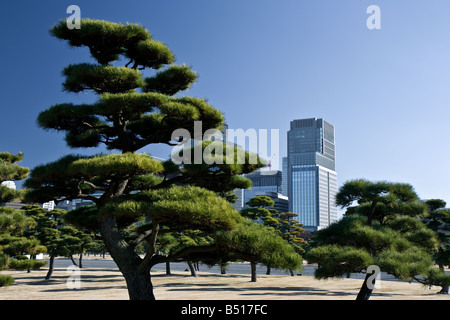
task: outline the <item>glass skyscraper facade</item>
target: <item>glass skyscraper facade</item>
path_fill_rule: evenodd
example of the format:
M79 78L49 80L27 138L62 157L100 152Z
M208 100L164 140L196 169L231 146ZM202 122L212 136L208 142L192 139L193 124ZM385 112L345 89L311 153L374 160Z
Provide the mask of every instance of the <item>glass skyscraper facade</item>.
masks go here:
M232 204L234 208L239 211L248 207L246 204L250 199L258 195L263 195L268 196L275 202L273 207L279 212L288 212L288 201L287 197L282 195L281 191L282 187L282 172L277 170L265 171L258 170L249 174L243 175L252 181L252 187L249 189L238 189L234 190L234 194L238 197L236 203Z
M335 199L337 191L337 176L335 166L335 148L334 127L323 119L311 118L291 121L287 137L288 153L286 166L287 180L287 193L289 200L289 211L297 213L299 221L306 230L313 231L326 227L338 219L338 214Z

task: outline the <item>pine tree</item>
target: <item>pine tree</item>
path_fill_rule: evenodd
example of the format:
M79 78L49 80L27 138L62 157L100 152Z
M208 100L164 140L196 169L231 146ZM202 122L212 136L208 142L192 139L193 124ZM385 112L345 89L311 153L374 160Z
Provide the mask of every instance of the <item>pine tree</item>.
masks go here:
M246 204L248 207L240 211L242 216L254 221L261 221L264 225L273 227L274 225L278 223L277 217L278 213L273 207L275 203L270 197L262 195L257 195L249 200Z
M302 225L296 218L298 214L291 212L283 212L279 214L279 219L280 223L278 229L281 233L283 238L290 244L294 247L299 254L302 254L306 251L302 248L307 242L302 236L305 230L301 227Z
M187 161L181 166L169 160L164 162L157 161L147 154L139 152L142 148L161 143L174 146L183 141L172 133L182 127L194 137L196 121L201 123L203 132L209 129L221 129L224 121L223 115L205 100L179 94L196 81L197 74L185 65L174 65L174 55L165 44L154 39L143 26L136 24L122 24L83 18L80 29L68 29L63 20L50 29L51 35L66 41L73 47L87 47L96 63L71 64L62 71L65 78L63 89L69 92L92 91L100 95L97 103L76 105L69 103L55 104L39 114L38 125L45 129L66 132L66 143L73 148L94 148L104 144L111 153L83 156L74 154L63 156L59 160L34 168L25 185L32 190L26 195L29 201L38 202L78 199L91 200L93 204L67 212L65 220L77 226L99 231L107 249L118 266L126 281L130 299L154 299L150 275L152 265L174 261L199 261L219 255L219 251L227 250L219 235L239 229L244 220L225 198L233 189L249 187L249 180L240 176L263 166L263 161L250 162L251 154L247 152L240 153L237 147L221 144L223 154L212 152L208 154L225 161ZM185 233L195 231L207 232L214 240L207 244L192 243L162 254L165 236L181 237ZM217 141L200 142L200 151L220 149ZM136 253L145 248L144 258ZM230 147L234 151L230 161ZM151 73L144 78L143 71Z
M23 160L23 153L19 152L16 156L8 152L0 152L0 203L8 202L21 197L23 193L19 190L10 189L1 183L8 181L21 180L26 178L29 173L29 169L24 167L19 166L17 163Z
M54 259L59 256L72 258L73 254L80 254L80 261L77 266L82 268L81 261L81 255L85 249L92 245L94 237L92 233L87 233L82 230L66 224L64 218L66 211L58 208L48 211L37 205L25 205L22 208L27 216L35 220L35 227L26 233L27 237L37 239L42 245L46 247L49 258L49 268L45 279L50 279L54 269Z
M222 233L220 243L224 245L221 255L218 257L222 262L227 261L248 261L251 265L251 282L257 282L256 271L256 265L260 263L271 268L278 268L284 270L294 270L299 271L302 267L302 257L295 251L294 247L290 245L278 234L274 231L270 230L262 224L257 224L246 218L236 231Z
M299 255L305 252L298 244L300 243L304 243L303 239L297 237L304 230L296 228L298 224L288 218L286 213L280 213L275 209L273 207L276 202L269 197L270 196L258 195L249 200L246 204L249 208L242 209L240 212L242 216L251 220L262 223L267 229L273 232L276 237L281 236L287 243L281 246L276 250L280 251L285 250L289 244L292 248L287 249L289 253L293 248ZM257 257L253 257L250 261L251 265L251 273L252 281L256 282L256 263L265 261L265 259L260 257L266 254L261 251L261 255ZM267 261L264 263L267 268L266 274L269 275L272 267L279 267L275 260ZM294 267L289 269L292 276L294 269L300 270ZM277 243L281 243L277 238ZM261 246L264 251L265 246Z
M317 263L318 267L315 274L316 278L340 277L353 272L366 272L366 277L356 299L365 300L369 299L374 287L369 284L373 274L366 271L370 265L374 265L398 278L410 281L414 280L426 283L429 276L434 272L432 256L436 251L438 243L436 234L422 223L421 219L427 215L426 205L418 200L417 195L409 184L382 182L372 182L365 180L353 180L347 182L340 188L336 198L339 205L343 207L348 207L344 218L325 229L318 231L315 237L315 247L308 252L307 259L309 263ZM352 207L356 201L357 205Z
M46 248L39 243L36 239L29 239L26 235L27 230L32 228L36 225L33 220L27 217L23 211L5 207L0 207L0 270L5 268L31 271L31 269L38 268L46 264L46 262L26 258L27 253L31 257L42 252L45 252ZM21 153L14 155L8 152L0 152L0 183L7 181L21 180L27 177L29 173L29 169L18 165L17 163L23 160L23 154ZM0 185L0 202L8 202L22 197L24 193L20 190L9 189L6 186ZM1 283L11 284L13 280L9 277L2 276L0 282Z
M424 202L427 204L430 215L425 221L428 227L437 232L439 243L438 251L435 253L434 258L435 262L439 267L440 272L437 272L433 274L430 280L430 284L439 285L443 288L439 293L444 294L449 294L450 276L443 276L445 267L450 267L450 209L445 209L446 202L440 199L431 199Z

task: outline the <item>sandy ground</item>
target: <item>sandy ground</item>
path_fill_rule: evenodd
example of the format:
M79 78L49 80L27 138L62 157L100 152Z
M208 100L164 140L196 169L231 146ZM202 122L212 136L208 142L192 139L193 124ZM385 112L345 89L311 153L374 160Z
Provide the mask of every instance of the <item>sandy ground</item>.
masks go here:
M309 276L298 276L258 275L257 283L251 283L249 275L223 275L200 272L197 278L189 276L186 272L172 272L172 276L160 271L152 272L152 279L156 299L161 300L296 300L354 300L362 283L360 279L317 280ZM47 270L43 268L29 273L25 271L2 271L1 274L11 274L15 279L15 284L8 287L0 287L0 300L128 300L128 294L124 280L119 270L110 270L91 268L82 268L79 277L79 288L70 288L75 282L71 281L76 274L68 273L66 269L55 269L52 279L44 280ZM437 287L425 287L420 284L395 281L380 281L380 289L375 289L370 300L450 300L450 295L435 294L441 289Z

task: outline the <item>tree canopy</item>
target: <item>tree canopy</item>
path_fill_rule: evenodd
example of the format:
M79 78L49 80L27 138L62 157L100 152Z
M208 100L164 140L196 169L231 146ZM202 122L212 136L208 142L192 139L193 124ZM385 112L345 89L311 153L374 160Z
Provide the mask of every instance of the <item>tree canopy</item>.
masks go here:
M170 159L161 163L139 149L161 143L171 146L179 145L181 141L172 133L181 127L194 136L195 121L201 121L202 130L221 129L225 120L221 112L211 106L206 99L181 95L197 80L197 75L187 64L177 65L173 54L165 44L154 39L146 28L138 24L122 24L99 20L81 19L80 29L68 29L64 20L51 27L50 34L74 47L87 47L96 63L71 64L63 70L63 90L73 93L91 91L99 95L98 102L87 104L57 103L38 114L37 124L43 129L64 132L67 144L73 148L94 148L103 144L110 153L87 155L68 154L55 161L35 167L25 184L30 190L26 197L27 201L38 202L84 199L92 201L92 205L76 209L67 213L65 220L79 227L98 231L111 255L125 278L131 299L154 299L149 270L154 264L169 261L207 260L220 253L225 232L237 232L244 222L226 199L233 189L250 186L249 180L240 176L264 166L265 162L257 157L256 163L250 162L250 152L239 152L239 147L224 144L222 150L233 148L233 157L242 157L243 162L198 161L178 165ZM203 232L209 241L186 241ZM210 148L213 141L203 141L200 145L201 151ZM145 251L144 257L138 255L137 248ZM179 239L169 245L168 238Z
M7 207L0 207L0 270L5 268L18 269L25 269L38 268L46 264L44 262L26 258L25 255L33 256L46 251L46 249L36 238L28 237L26 231L35 227L35 221L27 216L23 211ZM23 154L19 153L15 155L8 152L0 152L0 183L6 181L22 180L27 177L30 169L19 166L17 163L23 160ZM0 185L0 202L8 202L23 196L22 192ZM14 280L8 276L0 276L0 285L5 284L10 285Z
M6 181L22 180L27 177L29 173L29 169L24 167L19 166L17 163L23 160L23 153L20 152L16 155L12 154L8 152L0 152L0 203L8 202L21 197L23 192L11 189L4 185L1 184Z
M440 199L430 199L425 202L431 215L423 220L429 228L437 233L439 243L437 252L433 256L435 262L439 267L439 271L444 271L445 266L450 267L450 210L445 208L446 202ZM440 285L442 288L439 293L448 294L449 292L450 281L449 276L445 277L442 272L434 272L431 276L430 282L436 285Z
M318 232L314 239L316 245L307 253L307 258L310 263L317 263L318 267L315 276L319 278L340 277L353 272L366 272L369 266L374 265L378 266L380 270L391 274L398 278L410 281L415 280L427 283L426 278L434 273L432 256L436 251L438 246L437 235L423 223L420 219L428 215L426 205L418 199L417 195L410 185L401 183L379 182L372 182L365 180L353 180L345 183L339 190L337 197L337 203L343 207L348 207L343 219ZM358 295L357 299L369 299L373 289L366 284L371 274L366 273L366 278Z

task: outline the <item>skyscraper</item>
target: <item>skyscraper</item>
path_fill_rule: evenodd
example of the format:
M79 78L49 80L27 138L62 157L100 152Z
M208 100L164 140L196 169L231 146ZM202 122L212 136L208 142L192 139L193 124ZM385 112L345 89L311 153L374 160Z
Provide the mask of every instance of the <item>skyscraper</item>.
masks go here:
M262 195L270 197L275 202L273 207L279 212L288 212L288 198L281 193L282 183L282 172L277 170L265 171L258 170L249 174L243 175L252 181L252 187L249 189L238 189L234 190L234 194L238 197L237 201L233 205L234 208L239 211L247 207L246 203L252 198L258 195Z
M269 175L267 170L264 174L259 170L245 175L244 176L252 181L252 187L249 189L243 189L243 206L252 198L258 195L264 195L268 192L276 193L281 193L282 177L282 171L273 171Z
M287 157L283 157L282 160L282 188L281 192L284 196L288 197L288 173L287 175L288 169L288 159Z
M315 231L325 227L338 220L338 216L335 198L337 191L337 175L335 167L335 146L334 127L323 119L310 118L291 121L287 137L288 152L287 163L289 211L297 213L299 221L307 231Z

